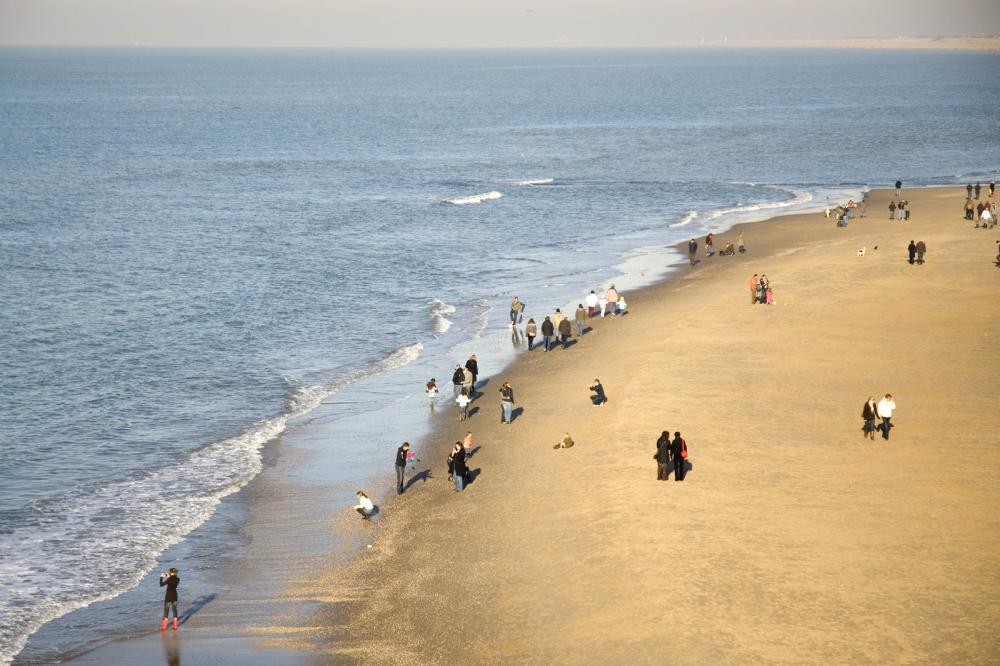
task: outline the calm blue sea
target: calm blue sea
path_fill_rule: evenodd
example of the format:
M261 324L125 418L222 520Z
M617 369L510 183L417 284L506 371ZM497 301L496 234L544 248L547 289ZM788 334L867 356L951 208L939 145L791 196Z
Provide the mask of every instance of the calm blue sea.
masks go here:
M1000 166L1000 55L972 53L724 50L468 52L1 49L0 65L0 664L11 661L31 632L63 613L128 590L155 565L158 555L208 519L220 501L260 472L263 445L344 386L379 381L381 401L420 392L402 369L420 362L446 380L453 358L474 339L503 329L510 296L550 309L614 278L637 261L652 275L668 266L665 245L746 219L838 201L873 185L990 181ZM404 420L381 427L389 442L407 437Z

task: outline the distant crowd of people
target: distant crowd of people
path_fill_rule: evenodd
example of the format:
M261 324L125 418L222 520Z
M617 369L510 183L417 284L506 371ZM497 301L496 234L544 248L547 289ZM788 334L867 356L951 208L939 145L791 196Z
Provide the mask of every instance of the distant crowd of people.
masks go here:
M738 235L735 246L731 241L726 243L722 250L717 253L715 249L715 239L714 234L710 233L706 235L704 240L706 257L719 256L735 256L737 253L742 254L747 251L742 230ZM691 238L688 244L688 253L690 265L695 266L698 262L697 257L697 253L699 245L695 238Z

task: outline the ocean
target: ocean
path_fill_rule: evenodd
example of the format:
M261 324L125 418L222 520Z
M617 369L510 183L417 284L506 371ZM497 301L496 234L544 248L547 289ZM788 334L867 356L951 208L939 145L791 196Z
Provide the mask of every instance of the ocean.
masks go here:
M122 616L97 607L154 574L163 553L206 528L221 502L262 471L268 445L305 422L315 430L326 418L391 450L426 429L424 380L436 375L447 397L452 365L477 352L486 376L518 354L507 333L507 303L519 294L531 317L577 301L587 292L615 281L626 290L667 274L679 259L668 246L740 222L847 201L872 186L990 182L1000 169L1000 54L850 50L418 51L69 49L0 49L0 532L0 664L12 662L33 631L73 610L93 606L86 637L60 629L34 656L69 653L121 631ZM384 476L386 460L358 461L354 438L343 437L325 453L329 465L360 481ZM238 529L226 520L215 531Z

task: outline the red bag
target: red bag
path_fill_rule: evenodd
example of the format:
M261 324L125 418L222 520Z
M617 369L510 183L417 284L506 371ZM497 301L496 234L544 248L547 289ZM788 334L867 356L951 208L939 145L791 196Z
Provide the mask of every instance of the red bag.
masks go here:
M681 439L681 455L682 459L687 459L688 457L688 453L685 440Z

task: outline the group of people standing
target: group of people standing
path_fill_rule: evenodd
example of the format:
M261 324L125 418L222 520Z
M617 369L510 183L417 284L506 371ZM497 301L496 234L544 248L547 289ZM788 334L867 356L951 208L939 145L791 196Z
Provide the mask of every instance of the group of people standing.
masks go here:
M529 318L524 331L529 351L533 350L535 340L541 332L543 351L548 352L558 343L564 348L569 346L573 334L574 324L577 336L582 336L586 330L587 320L594 317L623 316L627 313L627 304L625 298L613 284L599 295L594 289L585 297L586 307L581 303L577 305L572 322L558 307L553 315L545 316L540 326L533 318ZM523 305L516 296L511 305L511 327L516 327L515 308L519 312L523 312Z
M741 254L746 252L745 242L743 232L739 232L735 247L732 242L727 242L723 249L717 253L720 256L734 256L737 252ZM697 262L698 241L694 238L691 238L688 244L688 253L690 265L694 266ZM714 234L708 233L704 238L706 256L709 257L716 255Z
M751 294L751 300L752 304L767 304L769 305L774 303L772 289L771 291L769 280L765 274L759 275L755 273L750 277L749 287Z
M924 261L924 256L927 250L925 242L923 240L915 242L911 240L908 246L908 260L911 265L915 263L923 265Z
M653 457L657 462L657 480L664 481L669 479L669 474L673 469L675 481L683 481L685 476L685 467L688 457L688 452L686 443L679 432L675 432L672 441L668 430L664 430L656 443L656 452Z

